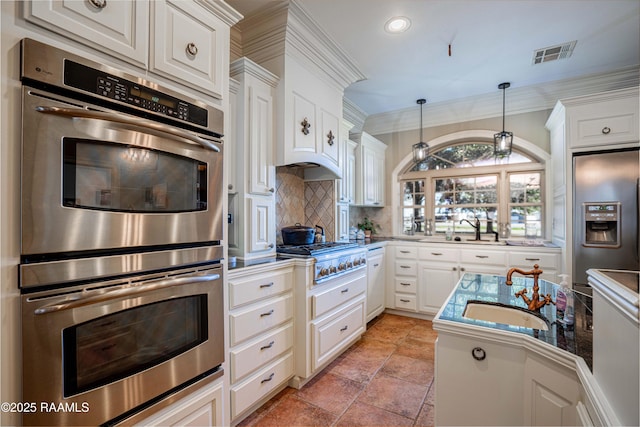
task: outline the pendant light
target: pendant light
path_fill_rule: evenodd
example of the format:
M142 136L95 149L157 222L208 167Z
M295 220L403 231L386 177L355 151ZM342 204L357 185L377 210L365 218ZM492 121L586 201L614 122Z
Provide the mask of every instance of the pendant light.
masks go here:
M503 90L503 121L502 132L494 134L494 157L499 158L504 158L510 156L512 149L513 137L513 133L505 131L505 90L510 87L510 82L505 82L498 85L499 89Z
M418 164L422 163L427 160L429 153L429 146L423 140L423 130L422 115L423 106L426 102L426 99L419 99L415 102L420 105L420 141L412 146L414 162Z

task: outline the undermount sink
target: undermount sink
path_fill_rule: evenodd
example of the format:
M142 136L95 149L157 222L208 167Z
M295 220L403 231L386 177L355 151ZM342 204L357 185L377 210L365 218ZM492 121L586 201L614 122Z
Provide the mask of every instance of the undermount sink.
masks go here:
M466 305L463 317L472 319L504 324L541 330L549 330L549 322L541 315L521 307L509 306L499 303L475 300L469 300Z
M506 241L484 240L486 239L478 240L472 239L450 240L448 241L443 238L433 236L435 237L429 237L419 240L420 242L429 243L441 243L464 244L476 244L496 246L503 246L507 244Z

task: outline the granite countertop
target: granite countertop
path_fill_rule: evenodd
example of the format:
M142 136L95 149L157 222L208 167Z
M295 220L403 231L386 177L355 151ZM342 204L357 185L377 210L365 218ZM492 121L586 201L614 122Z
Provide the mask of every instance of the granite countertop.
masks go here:
M252 266L256 265L260 265L280 262L290 260L290 258L282 258L275 256L271 256L273 257L268 257L260 258L252 260L237 260L235 261L229 260L228 266L228 270L230 271Z
M507 277L491 275L466 273L459 281L455 291L440 312L437 319L513 332L528 335L534 338L583 358L591 370L592 368L592 339L591 302L589 296L579 294L574 292L575 320L574 325L569 326L564 324L561 319L557 319L557 310L555 305L546 305L539 311L550 323L550 328L546 331L479 320L462 317L468 300L479 300L526 308L525 302L520 298L515 298L514 294L525 287L529 289L527 295L531 297L534 280L530 278L512 276L513 285L508 287L505 283ZM545 280L539 280L540 295L551 294L552 300L556 301L557 291L561 289L559 285Z

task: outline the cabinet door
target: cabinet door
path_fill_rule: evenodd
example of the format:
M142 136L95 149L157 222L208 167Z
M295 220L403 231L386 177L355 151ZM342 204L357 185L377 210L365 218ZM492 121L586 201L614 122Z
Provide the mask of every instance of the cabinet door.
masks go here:
M273 129L273 102L270 89L267 87L256 85L252 85L249 89L249 143L250 149L249 192L256 194L274 194L275 190L275 168L273 164L272 153Z
M321 133L317 140L317 152L321 154L338 167L339 167L339 151L341 143L339 137L339 118L325 110L321 110Z
M127 0L102 2L98 1L69 1L37 0L24 3L25 19L39 25L96 49L133 64L146 68L149 27L149 3L144 0Z
M347 194L347 199L350 204L354 203L356 199L356 159L355 150L356 144L351 141L348 142L347 157L347 162L348 164L347 169L348 173Z
M375 255L368 257L367 288L367 322L379 314L384 310L385 280L384 257L384 248L375 250Z
M337 206L338 215L337 216L337 232L338 240L343 241L349 241L349 205L344 203L339 203Z
M375 151L369 148L365 147L362 149L363 165L362 163L363 171L363 204L368 205L380 205L378 185L379 181L377 175L380 172L377 170L378 164L378 160Z
M228 78L224 65L227 61L228 53L225 48L229 28L223 21L195 2L175 1L151 1L152 19L150 71L161 75L217 97L221 98L223 90L223 80Z
M315 104L301 95L293 92L293 127L292 131L294 136L293 139L293 147L290 149L295 153L316 153L316 130L317 124L315 118Z
M419 300L418 311L430 314L436 314L440 309L450 295L458 280L458 269L456 265L443 264L442 267L437 267L425 265L420 265L418 271L418 296Z
M273 197L253 197L248 199L248 207L250 228L245 231L249 240L249 252L266 251L275 251L275 205Z
M525 395L524 420L524 425L539 425L572 426L576 425L577 417L576 405L578 401L580 392L579 384L575 375L570 375L564 367L532 357L527 357L524 372Z

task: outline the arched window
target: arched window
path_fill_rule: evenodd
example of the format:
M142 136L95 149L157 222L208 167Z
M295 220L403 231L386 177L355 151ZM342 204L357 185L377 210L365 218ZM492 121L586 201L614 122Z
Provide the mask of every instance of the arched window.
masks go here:
M431 152L428 160L418 165L410 161L399 176L400 190L401 231L405 234L417 234L424 233L426 222L432 222L434 234L444 234L449 228L454 234L475 233L472 225L477 217L480 221L482 233L498 232L498 224L509 224L512 237L543 238L545 229L544 186L544 173L545 165L533 156L515 148L512 154L508 159L496 160L493 156L493 143L481 142L459 142L439 146ZM484 240L493 236L483 236Z

